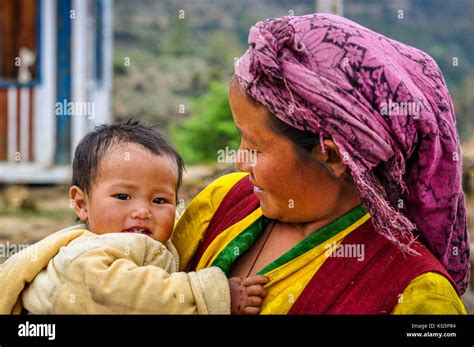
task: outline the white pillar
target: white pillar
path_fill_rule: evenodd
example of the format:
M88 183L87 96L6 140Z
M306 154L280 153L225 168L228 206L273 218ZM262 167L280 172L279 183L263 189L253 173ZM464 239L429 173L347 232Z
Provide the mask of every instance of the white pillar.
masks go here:
M7 89L7 115L8 119L7 126L8 126L7 133L7 151L8 149L7 157L7 161L11 162L15 161L16 152L20 149L17 148L17 111L17 93L18 91L16 87L12 87Z
M74 0L72 6L76 16L72 22L72 48L71 52L72 66L72 101L75 103L91 102L88 100L87 81L88 76L87 63L87 58L86 51L92 48L88 47L87 36L87 7L88 1L80 0ZM86 115L72 115L71 123L72 127L71 132L72 139L71 144L71 158L74 158L74 152L78 143L88 130L88 120Z
M40 2L41 17L40 40L40 59L41 79L40 84L35 88L34 101L35 99L34 114L34 144L36 161L43 166L49 166L54 164L54 155L56 138L55 134L56 130L56 117L55 113L56 91L56 0L44 0Z
M94 99L95 103L95 117L93 120L96 125L99 125L105 123L110 123L112 120L112 108L111 104L112 90L113 68L113 0L103 0L103 41L102 39L103 46L103 79L101 83L95 87Z
M316 11L319 13L329 13L339 15L339 16L343 16L343 0L316 0Z
M25 163L28 162L30 153L29 152L29 142L30 138L29 134L30 112L30 88L19 88L20 98L20 107L19 111L20 123L20 158L21 162Z

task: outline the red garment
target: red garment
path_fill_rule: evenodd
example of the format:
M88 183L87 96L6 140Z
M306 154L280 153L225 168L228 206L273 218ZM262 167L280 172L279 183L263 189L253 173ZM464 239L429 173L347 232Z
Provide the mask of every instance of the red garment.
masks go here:
M260 206L259 200L255 194L253 194L253 187L249 181L248 176L245 177L236 183L226 195L214 214L212 218L201 242L195 254L192 267L195 270L204 252L214 239L223 231L247 216Z
M396 246L374 230L371 220L368 221L352 232L342 241L341 245L364 245L365 256L363 261L359 261L355 258L343 257L329 257L307 285L290 310L288 314L387 314L391 312L399 300L403 300L402 293L412 280L425 272L436 272L447 278L456 290L455 283L441 264L420 242L416 241L413 246L421 255L415 256L403 254Z
M346 245L364 244L364 261L359 261L353 257L329 257L309 282L290 310L288 314L384 314L391 312L400 298L401 294L411 281L418 276L427 272L436 272L447 278L455 288L457 288L447 272L437 259L420 242L416 241L413 246L421 255L415 256L403 254L396 246L374 230L371 219L369 220L345 237L341 244ZM193 266L194 270L206 249L218 235L230 226L243 219L259 207L259 201L253 192L253 188L247 176L239 181L226 195L216 211L196 252Z

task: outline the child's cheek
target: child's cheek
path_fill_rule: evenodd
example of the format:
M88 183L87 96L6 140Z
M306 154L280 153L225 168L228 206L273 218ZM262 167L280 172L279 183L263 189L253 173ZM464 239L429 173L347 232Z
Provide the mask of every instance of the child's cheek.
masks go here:
M118 232L124 229L123 221L126 219L126 210L122 204L120 204L121 201L117 199L105 199L97 212L94 217L94 226L98 229L96 232L101 234L109 232Z
M157 222L164 230L169 231L170 235L172 233L175 221L176 215L176 211L174 208L170 208L163 211L157 215Z

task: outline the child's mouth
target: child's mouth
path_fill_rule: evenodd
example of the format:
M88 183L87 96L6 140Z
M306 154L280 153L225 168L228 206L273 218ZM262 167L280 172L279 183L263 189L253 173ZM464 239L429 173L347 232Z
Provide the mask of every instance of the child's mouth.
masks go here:
M146 229L148 228L133 227L122 231L124 232L135 233L144 234L150 236L151 234L150 230Z

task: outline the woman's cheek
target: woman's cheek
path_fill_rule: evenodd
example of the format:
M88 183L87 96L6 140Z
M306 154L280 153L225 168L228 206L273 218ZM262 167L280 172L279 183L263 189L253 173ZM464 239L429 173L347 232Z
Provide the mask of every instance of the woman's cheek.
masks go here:
M256 167L255 166L254 173L255 179L260 186L265 190L272 191L279 190L285 186L285 182L280 182L280 181L284 174L280 166L276 163L270 162L262 159ZM281 184L283 183L283 187Z

